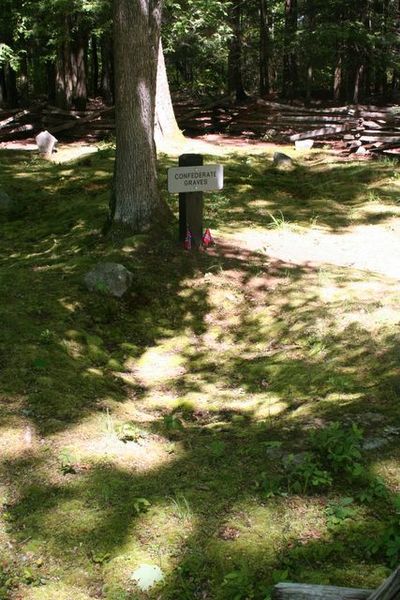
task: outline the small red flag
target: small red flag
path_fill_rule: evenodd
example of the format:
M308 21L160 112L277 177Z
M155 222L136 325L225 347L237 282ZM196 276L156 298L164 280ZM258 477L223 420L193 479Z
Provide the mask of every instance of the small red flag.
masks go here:
M187 232L186 237L184 242L184 246L185 250L190 250L192 246L192 237L191 233L189 229L187 229Z
M203 234L202 242L205 247L207 247L214 244L214 240L211 234L210 229L207 228L205 231L204 236Z

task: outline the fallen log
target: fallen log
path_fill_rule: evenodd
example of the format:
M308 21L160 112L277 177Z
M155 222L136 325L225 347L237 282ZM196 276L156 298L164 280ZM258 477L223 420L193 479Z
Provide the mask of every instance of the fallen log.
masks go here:
M274 586L272 593L272 600L399 600L400 596L400 566L374 591L364 589L317 585L289 583L281 583Z
M400 596L400 567L398 567L383 583L374 593L372 593L368 600L398 600Z
M115 109L112 107L108 107L90 114L86 117L64 123L51 128L51 132L52 134L61 132L70 129L79 125L79 126L90 122L95 120L101 117L103 115Z
M379 135L375 134L371 135L361 135L360 140L363 142L371 143L373 142L377 142L400 143L400 131L399 133L391 135Z
M7 129L2 133L0 133L0 141L7 141L20 138L25 137L28 132L32 133L38 128L31 124L27 124L11 129Z
M28 110L24 110L18 112L4 120L0 121L0 129L1 129L7 126L22 117L28 114L29 112Z
M308 131L290 136L290 140L294 141L311 138L324 137L330 135L337 135L346 131L353 130L358 131L359 129L354 122L349 122L342 125L332 126L328 127L324 127L319 129Z
M315 585L307 584L284 583L280 583L274 586L272 594L272 600L368 600L373 590L364 589L340 587L334 586Z

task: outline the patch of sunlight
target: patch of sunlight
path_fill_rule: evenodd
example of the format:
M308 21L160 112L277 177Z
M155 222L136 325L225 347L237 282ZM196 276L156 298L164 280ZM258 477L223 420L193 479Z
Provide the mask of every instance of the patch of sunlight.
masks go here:
M254 207L258 208L269 207L273 206L273 203L267 200L257 199L256 199L248 202L248 206Z
M289 403L284 401L280 398L276 396L266 397L262 400L258 400L258 405L254 412L255 417L259 419L263 419L279 415L287 411L289 407Z
M85 377L92 376L103 377L104 375L103 371L99 368L93 367L88 367L85 371L82 376Z
M262 546L263 564L276 564L277 556L280 550L287 547L288 541L301 538L306 530L318 531L321 538L326 530L326 517L324 509L319 499L294 499L291 503L280 497L271 502L266 502L262 504L254 500L240 501L232 507L219 530L209 545L209 553L214 560L234 560L238 557L245 555L248 560L259 560L260 548L260 540L265 540Z
M67 433L63 432L55 434L52 438L52 444L56 445L59 449L68 450L79 463L97 463L106 460L117 467L138 472L142 472L157 468L176 459L176 451L174 455L168 452L169 442L160 435L153 434L146 427L146 422L143 426L135 420L121 407L122 414L117 415L106 412L89 417L79 424L69 429ZM124 441L119 438L122 427L127 424L138 430L138 439Z
M90 146L81 144L69 144L68 146L66 145L57 146L57 153L52 156L52 162L59 164L65 163L74 160L81 158L85 156L97 153L99 149L93 145Z
M322 301L329 303L331 303L340 298L343 294L343 290L342 290L335 286L325 285L320 291L320 297Z
M127 375L133 375L135 379L143 385L148 386L158 385L169 380L182 376L186 371L184 364L184 357L177 352L170 351L161 346L157 346L149 349L137 360L130 358L125 362L125 366L127 373L122 375L123 379Z
M343 405L352 404L356 401L362 399L365 395L362 393L349 393L337 392L333 392L328 394L324 397L320 398L320 403L335 403L335 405Z
M383 326L400 324L400 314L398 309L389 307L385 307L372 309L369 309L367 303L364 309L354 312L350 312L340 316L337 323L340 324L340 329L344 330L352 324L356 323L368 331L373 331L378 329Z
M61 581L56 582L50 582L35 588L36 587L26 587L23 591L23 596L24 600L72 600L93 600L93 595L85 593L79 588L74 586L70 586Z
M39 444L39 440L37 436L36 431L33 425L28 423L27 423L12 427L4 427L0 429L0 456L5 459L14 459L23 455L25 455L37 449Z
M25 255L25 259L28 260L36 257L40 257L48 254L53 252L58 245L58 241L57 240L53 240L51 247L46 250L42 252L38 252Z
M371 473L378 477L383 478L396 493L400 493L400 471L398 458L395 456L393 457L381 458L379 457L375 458L373 463L370 466Z
M25 178L28 179L32 177L32 174L29 172L25 172L19 171L21 172L14 172L13 176L14 178L23 179Z
M69 312L75 312L75 311L80 309L82 305L77 301L72 301L66 298L61 298L58 300L62 307L66 309Z
M235 186L237 192L241 194L247 193L252 191L253 187L251 184L240 184ZM229 211L232 212L232 209ZM244 213L244 209L242 209L243 211Z

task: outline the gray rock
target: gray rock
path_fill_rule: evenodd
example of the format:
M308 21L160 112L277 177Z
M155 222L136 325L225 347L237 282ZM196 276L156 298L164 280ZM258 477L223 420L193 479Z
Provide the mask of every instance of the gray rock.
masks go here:
M58 140L51 134L46 130L37 135L35 139L40 154L44 157L49 158L55 150L54 149L55 145Z
M365 413L359 417L359 421L362 423L369 424L378 423L376 424L382 423L386 421L386 417L380 413L371 412L367 412Z
M109 263L99 263L89 272L85 276L84 280L87 287L90 291L103 293L117 297L121 297L127 292L133 281L133 274L121 264L108 262Z
M378 438L370 438L366 440L363 444L363 449L367 451L378 449L383 447L388 444L388 440L384 438L380 438L376 437Z
M282 170L291 170L293 169L295 165L293 160L287 155L283 153L277 152L275 152L273 158L273 164L277 169Z
M307 139L303 140L296 140L295 142L295 146L296 150L300 151L311 150L314 144L314 140L310 139Z
M13 209L15 206L14 202L4 191L0 190L0 214L8 214L13 211Z

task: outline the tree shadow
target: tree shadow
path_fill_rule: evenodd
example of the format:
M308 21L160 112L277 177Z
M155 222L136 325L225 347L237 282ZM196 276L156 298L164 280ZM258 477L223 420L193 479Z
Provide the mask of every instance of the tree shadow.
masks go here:
M262 479L275 476L281 460L268 453L270 442L282 443L288 451L303 452L308 429L319 420L361 421L366 410L384 415L385 424L396 424L400 380L398 373L399 340L391 324L370 326L382 304L396 310L397 282L375 277L365 293L365 273L329 267L326 271L312 265L300 266L269 258L266 252L252 252L226 242L206 253L184 253L170 228L130 238L116 248L97 236L106 214L113 155L108 151L69 165L45 165L25 158L6 160L1 176L10 190L23 196L23 214L4 224L0 248L3 326L0 335L1 427L6 445L10 431L31 427L39 435L36 444L2 461L2 476L11 489L10 530L24 548L24 539L64 569L71 565L88 570L90 577L123 590L133 566L142 560L162 562L169 577L162 598L228 598L230 591L224 575L245 568L268 587L295 537L285 533L288 525L278 514L297 516L284 497L266 498L260 491ZM91 448L76 459L75 473L62 474L59 453L93 417L117 413L117 405L127 412L116 419L145 429L143 440L124 443L112 432L114 454L96 457ZM82 279L93 264L102 260L121 262L135 275L132 290L122 301L88 293ZM356 552L347 559L340 550L324 553L330 537L311 543L324 566L339 558L344 573L353 560L358 566L363 560ZM245 175L237 178L238 193L227 212L243 203L239 188L254 170L244 164ZM256 207L244 207L242 224L254 218L256 226L264 222ZM138 456L149 455L157 445L160 461L143 469ZM293 190L300 180L281 179L274 190ZM303 188L306 221L313 212L312 204ZM383 423L368 424L368 434L380 435ZM134 503L143 497L152 504L147 513ZM132 417L128 403L152 418ZM86 432L93 444L105 431ZM326 212L324 224L338 227ZM176 429L164 416L176 416ZM381 177L380 165L371 177ZM330 494L344 492L338 485ZM372 453L371 470L378 458ZM348 578L358 582L354 572Z

